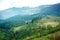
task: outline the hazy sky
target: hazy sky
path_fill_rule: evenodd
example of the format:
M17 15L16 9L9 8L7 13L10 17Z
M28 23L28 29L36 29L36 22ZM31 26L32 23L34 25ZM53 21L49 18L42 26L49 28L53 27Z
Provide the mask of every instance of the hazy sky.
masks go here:
M3 10L14 7L36 7L42 5L47 5L51 4L60 3L60 0L0 0L0 10Z

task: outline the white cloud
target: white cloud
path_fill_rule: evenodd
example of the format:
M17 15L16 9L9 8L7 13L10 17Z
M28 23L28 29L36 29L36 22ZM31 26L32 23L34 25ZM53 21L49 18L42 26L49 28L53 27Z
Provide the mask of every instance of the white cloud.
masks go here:
M35 7L40 5L44 5L53 4L60 2L60 0L4 0L0 1L0 10L9 9L7 8L16 7L25 7L23 6Z

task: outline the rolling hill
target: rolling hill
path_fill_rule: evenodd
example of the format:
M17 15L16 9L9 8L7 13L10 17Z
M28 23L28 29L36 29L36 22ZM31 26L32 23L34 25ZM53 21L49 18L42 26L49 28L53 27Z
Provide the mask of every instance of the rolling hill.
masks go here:
M14 27L13 29L11 29L15 33L16 37L19 40L20 39L20 40L38 40L42 38L42 40L43 40L43 38L44 38L44 40L46 39L46 37L44 38L44 36L50 35L49 34L57 32L57 31L60 31L60 22L59 21L60 21L60 17L56 17L56 16L49 16L49 17L45 17L45 18L39 19L27 24L22 26ZM58 19L57 21L56 19ZM21 35L20 34L21 34ZM20 36L19 36L20 35ZM48 39L48 38L47 39Z

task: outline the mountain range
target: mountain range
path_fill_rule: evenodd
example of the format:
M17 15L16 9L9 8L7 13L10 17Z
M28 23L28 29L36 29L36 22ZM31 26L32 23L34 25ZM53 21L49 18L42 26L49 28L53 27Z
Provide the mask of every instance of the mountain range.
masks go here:
M36 18L41 18L49 16L60 16L60 3L52 5L43 5L38 7L32 8L26 7L18 8L12 7L14 8L10 8L6 10L0 11L0 27L1 27L4 28L2 27L8 28L20 26L26 24L28 21L28 23L31 22L34 18L38 19Z

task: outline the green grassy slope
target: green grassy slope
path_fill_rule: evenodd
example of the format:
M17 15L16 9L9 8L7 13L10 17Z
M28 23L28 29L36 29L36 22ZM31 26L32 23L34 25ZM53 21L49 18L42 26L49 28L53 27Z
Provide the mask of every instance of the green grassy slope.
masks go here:
M27 25L19 26L19 27L14 27L9 30L5 30L5 29L0 29L0 40L55 40L54 36L55 37L55 35L56 35L56 40L59 40L59 38L58 37L60 37L60 36L58 36L60 32L60 17L56 17L56 16L49 16L49 17L46 17L41 19L38 19L26 24ZM56 35L56 32L58 35ZM52 39L51 36L52 36ZM55 35L54 35L55 34Z
M42 19L36 20L35 21L22 26L17 27L13 28L13 32L18 34L16 34L17 38L18 36L20 40L40 40L40 38L49 34L52 33L56 32L60 30L60 24L59 20L60 22L60 17L50 16L48 17L46 17ZM47 40L46 38L45 40ZM20 35L20 36L19 37L19 35Z

